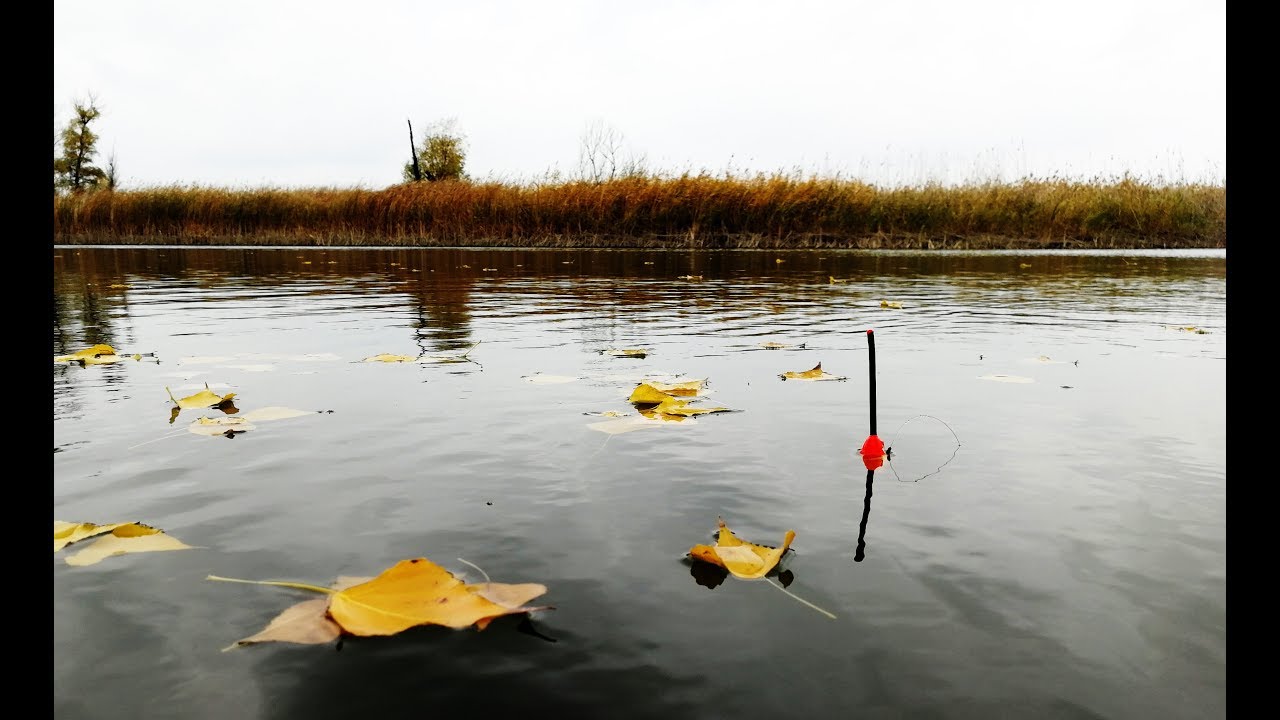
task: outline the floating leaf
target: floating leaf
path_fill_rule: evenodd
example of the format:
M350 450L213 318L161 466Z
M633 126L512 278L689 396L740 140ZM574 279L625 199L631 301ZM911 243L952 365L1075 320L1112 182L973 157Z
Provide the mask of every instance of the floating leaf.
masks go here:
M880 304L880 308L898 309L902 309L903 306L901 302L894 301L890 301L882 300Z
M117 523L106 525L99 525L92 523L76 523L54 520L54 545L53 549L55 553L67 545L78 541L109 532L125 523Z
M646 358L648 351L644 349L607 349L601 352L605 354L615 357Z
M137 522L100 525L89 523L71 523L54 520L54 553L69 544L92 538L97 538L78 552L67 557L66 562L71 565L80 566L93 565L111 556L133 553L191 549L191 547L155 528Z
M388 363L397 362L415 362L418 356L413 356L390 354L384 353L364 358L361 362L384 362Z
M188 426L188 430L195 434L212 436L222 435L229 436L257 428L243 417L230 416L218 418L209 418L201 416L194 421Z
M651 410L637 415L633 415L592 423L587 426L589 429L599 431L611 435L621 434L649 428L655 428L672 425L674 423L682 423L686 425L693 425L698 423L693 417L657 414Z
M93 346L68 355L54 356L54 362L79 361L97 357L101 355L116 356L116 351L110 345L102 344L97 344Z
M833 276L829 276L829 284L839 284L848 282L848 279L837 279Z
M527 602L546 593L546 586L535 583L511 584L487 582L467 585L447 570L423 557L401 561L372 579L353 578L329 588L281 581L244 581L210 575L207 579L282 586L324 593L329 597L295 605L279 615L260 633L236 642L232 647L266 641L305 643L327 642L337 636L323 620L332 621L340 633L359 636L390 636L419 625L437 625L458 629L474 626L481 631L498 617L547 609L551 606L526 606Z
M1024 269L1032 267L1033 266L1029 263L1020 263L1019 266L1020 268Z
M120 362L124 360L130 360L141 361L143 357L154 358L154 353L146 353L118 354L110 345L98 344L68 355L54 356L54 363L74 362L83 366L109 364Z
M701 544L693 546L689 552L690 557L723 567L736 577L747 579L761 578L768 574L777 564L795 538L795 532L789 529L785 532L782 544L779 548L745 542L731 532L721 517L717 521L719 528L716 545L712 546Z
M696 415L723 412L732 412L730 408L720 407L708 407L690 406L691 401L674 398L669 398L648 409L640 409L641 414L656 414L666 416L675 416L686 417Z
M211 391L205 382L205 389L192 395L181 398L175 398L169 388L165 388L171 399L180 409L196 409L217 407L231 401L235 397L235 393L230 393L221 396Z
M225 650L257 643L275 641L303 644L324 644L337 639L341 634L341 627L327 616L329 602L329 598L317 598L301 602L285 610L270 621L266 628L256 634L237 641Z
M661 393L664 393L671 396L689 397L698 396L708 383L705 379L692 380L680 382L666 383L654 380L648 380L645 384Z
M980 376L979 379L1010 383L1018 383L1025 384L1034 382L1033 378L1001 374L987 374L989 375Z
M804 349L806 344L792 345L774 342L765 342L760 344L760 348L773 350L776 349Z
M792 379L811 381L846 380L847 376L839 376L823 371L820 362L815 367L809 370L797 372L793 371L783 373L778 376L783 380Z
M1198 334L1209 334L1209 331L1193 326L1166 326L1167 328L1187 332Z
M698 281L703 280L703 275L683 275L676 278L678 279L694 281Z
M648 383L642 383L633 390L627 401L635 405L656 405L664 401L674 399L674 396L658 389L653 385Z

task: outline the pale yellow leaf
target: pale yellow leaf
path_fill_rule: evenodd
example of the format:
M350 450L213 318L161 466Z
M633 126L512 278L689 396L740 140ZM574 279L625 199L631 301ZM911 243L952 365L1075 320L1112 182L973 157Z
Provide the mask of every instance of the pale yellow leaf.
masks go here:
M123 554L191 549L191 547L158 529L136 523L123 523L113 528L111 532L97 537L82 550L67 557L65 562L74 566L83 566L95 564L109 557Z
M327 616L329 597L308 600L295 604L278 615L261 631L238 641L226 650L262 642L276 641L300 644L322 644L336 640L341 634L341 628Z

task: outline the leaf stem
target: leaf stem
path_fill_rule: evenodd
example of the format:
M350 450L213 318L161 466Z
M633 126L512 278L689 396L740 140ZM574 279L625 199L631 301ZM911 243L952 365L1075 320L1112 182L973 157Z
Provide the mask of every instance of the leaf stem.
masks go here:
M801 603L815 610L831 619L836 619L836 616L825 610L795 595L780 585L776 585L768 578L764 578L767 583L775 587L784 593Z
M461 558L456 558L460 561L474 568L480 572L485 579L486 583L490 583L492 582L486 572L481 568L473 563Z
M207 580L253 584L286 587L305 590L327 594L334 594L338 592L332 589L304 583L285 581L271 581L249 580L230 578L212 575L207 575Z

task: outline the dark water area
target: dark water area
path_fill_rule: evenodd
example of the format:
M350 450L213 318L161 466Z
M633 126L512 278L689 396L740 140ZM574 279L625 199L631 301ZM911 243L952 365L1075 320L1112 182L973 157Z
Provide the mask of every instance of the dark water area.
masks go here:
M54 247L54 356L102 343L144 357L103 365L53 364L54 521L141 522L161 529L194 549L120 555L83 567L65 562L86 540L54 554L54 716L61 718L338 718L513 710L572 718L1222 718L1226 707L1226 251L844 252ZM327 584L341 576L372 576L406 558L426 557L469 582L544 583L546 610L498 618L485 630L428 627L319 645L268 642L224 651L312 593L296 589L210 581L207 576ZM797 533L776 574L740 580L685 558L692 545L712 543L718 516L743 539L772 546ZM694 403L735 409L675 422L644 422L627 400L639 382L706 379L708 395ZM228 437L190 432L192 422L272 406L308 411ZM875 330L875 425L893 454L870 478L857 452L872 423L867 329ZM215 394L235 393L235 413L172 408L207 385ZM819 365L844 381L782 380ZM416 358L408 362L361 362L382 353ZM643 358L611 356L616 349L645 349Z

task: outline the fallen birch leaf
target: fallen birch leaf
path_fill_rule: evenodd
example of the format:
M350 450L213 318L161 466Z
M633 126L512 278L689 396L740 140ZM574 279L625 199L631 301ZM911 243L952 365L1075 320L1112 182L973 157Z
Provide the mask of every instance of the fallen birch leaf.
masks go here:
M894 301L890 301L882 300L880 304L880 308L897 309L902 309L903 306L901 302Z
M717 565L724 568L737 577L745 579L754 579L764 577L776 566L795 538L795 532L789 529L785 532L782 544L779 548L749 543L740 539L729 530L722 518L717 518L719 528L716 545L712 546L703 544L693 546L688 553L690 557Z
M829 276L829 284L839 284L848 282L847 278L838 280L833 276Z
M644 349L607 349L601 352L605 354L615 357L646 358L648 351Z
M642 383L633 390L628 399L628 402L639 406L660 404L664 401L674 399L674 396L660 390L648 383Z
M135 522L98 525L91 523L72 523L54 521L54 553L69 544L92 538L95 539L78 552L68 556L65 561L72 566L83 566L95 564L111 556L133 553L191 549L191 547L166 534L162 530Z
M166 386L166 391L179 409L197 409L218 407L229 402L235 397L235 393L230 393L221 396L210 390L206 382L205 389L192 395L181 398L175 398L170 389Z
M683 275L676 278L679 279L693 281L698 281L703 280L703 275Z
M390 354L384 353L364 358L361 362L384 362L388 363L397 362L413 362L417 360L417 356L413 356Z
M760 348L773 350L776 349L804 349L806 344L792 345L774 342L765 342L760 344Z
M782 373L778 376L783 380L792 379L811 381L839 381L846 380L847 376L839 376L823 371L820 361L815 367L809 370L800 372L792 371Z

